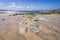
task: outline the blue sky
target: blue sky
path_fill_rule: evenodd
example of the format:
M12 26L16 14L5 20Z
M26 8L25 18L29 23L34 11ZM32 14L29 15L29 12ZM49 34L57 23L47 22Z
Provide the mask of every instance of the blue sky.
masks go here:
M59 9L60 7L60 0L0 0L0 9L4 9L15 10L41 10L54 9Z

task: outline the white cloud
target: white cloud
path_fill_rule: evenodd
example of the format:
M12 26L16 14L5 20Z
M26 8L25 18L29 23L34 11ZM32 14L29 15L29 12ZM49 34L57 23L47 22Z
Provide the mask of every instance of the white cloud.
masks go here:
M3 5L3 3L0 3L0 5Z
M31 7L28 6L25 8L29 9Z
M36 10L38 8L36 6L32 5L27 6L21 5L11 4L13 5L8 6L8 9L17 10Z
M13 5L17 3L14 2L9 3Z
M9 10L35 10L38 9L37 6L34 5L29 5L30 6L18 5L15 2L12 2L8 6L6 6L3 3L0 3L0 5L1 7L0 8L9 9ZM1 5L2 5L2 6Z
M11 2L9 6L8 7L9 9L12 8L16 7L16 3L15 2Z
M25 7L28 9L33 8L30 6Z
M16 6L16 8L24 8L24 6Z
M32 5L28 6L25 8L28 10L36 10L38 8L36 6Z
M15 5L10 5L9 8L15 7L17 5L13 4Z
M13 9L18 10L23 10L24 8L24 6L18 6L14 4L15 5L12 5L8 6L8 9L12 9L13 11Z
M20 10L24 10L25 6L19 5L21 6L16 6L16 9Z

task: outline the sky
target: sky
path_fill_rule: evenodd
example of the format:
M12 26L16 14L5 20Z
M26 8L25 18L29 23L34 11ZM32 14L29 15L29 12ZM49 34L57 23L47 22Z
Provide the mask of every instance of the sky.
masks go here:
M15 10L46 10L59 9L60 7L60 0L0 0L0 9Z

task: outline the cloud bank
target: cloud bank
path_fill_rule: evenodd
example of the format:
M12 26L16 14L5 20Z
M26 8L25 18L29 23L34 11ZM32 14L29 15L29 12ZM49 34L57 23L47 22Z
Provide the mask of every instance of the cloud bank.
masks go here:
M11 4L10 2L8 6L5 6L6 5L2 3L0 3L0 6L2 6L3 7L4 6L4 10L5 9L12 10L37 10L37 7L34 5L26 5L28 6L21 5L17 5L17 3L13 2L11 2ZM1 9L3 8L0 7L0 8Z

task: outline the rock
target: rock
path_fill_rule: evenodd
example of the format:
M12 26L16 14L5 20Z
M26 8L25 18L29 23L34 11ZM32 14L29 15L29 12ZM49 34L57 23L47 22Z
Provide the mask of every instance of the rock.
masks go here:
M20 33L25 33L25 28L21 27L20 28Z
M45 21L46 19L42 17L40 17L39 20L41 20Z
M36 25L37 26L33 26L30 30L36 32L34 33L39 33L40 32L40 28Z
M34 32L40 32L40 28L37 26L34 27Z

